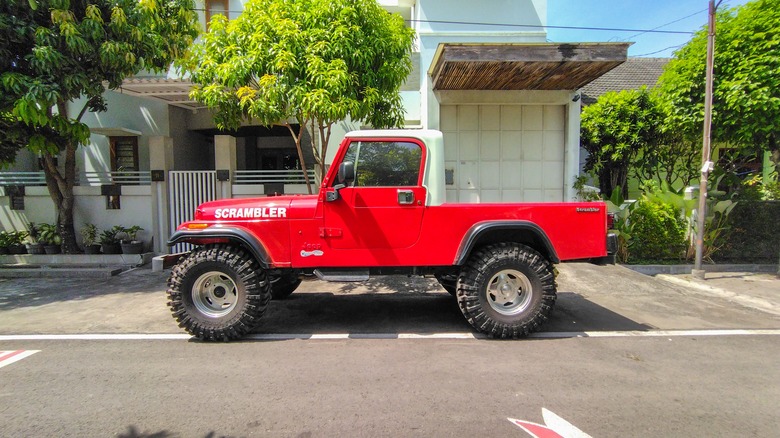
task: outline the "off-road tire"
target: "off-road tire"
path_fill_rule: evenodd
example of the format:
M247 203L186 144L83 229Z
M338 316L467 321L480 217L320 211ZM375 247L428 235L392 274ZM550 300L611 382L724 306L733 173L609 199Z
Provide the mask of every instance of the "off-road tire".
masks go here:
M535 250L520 244L502 243L485 247L476 251L469 259L458 277L457 296L459 306L467 321L477 330L493 338L517 338L524 337L537 330L547 320L556 300L556 285L554 271L551 263Z
M271 294L273 300L280 300L288 297L298 288L302 281L299 271L296 271L292 273L285 273L279 274L270 272L268 276L270 280Z
M271 298L270 285L266 273L249 253L238 247L226 245L210 245L195 249L175 266L168 281L168 305L179 326L197 338L207 341L227 341L241 338L258 326Z
M455 274L435 274L435 277L440 285L449 293L454 296L456 296L457 290L457 286L458 276Z

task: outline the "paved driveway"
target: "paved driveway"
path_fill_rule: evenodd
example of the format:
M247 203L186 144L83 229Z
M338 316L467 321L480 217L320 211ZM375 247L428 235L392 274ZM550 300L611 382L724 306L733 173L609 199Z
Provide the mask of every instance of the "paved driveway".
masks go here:
M780 279L763 273L766 282L745 286L747 279L731 278L734 285L728 290L688 282L684 275L672 280L646 276L619 266L603 266L575 263L559 265L559 297L552 318L543 329L548 332L710 329L741 329L780 328L780 307L775 305L778 296L766 291L780 288ZM0 279L0 334L113 333L182 333L169 314L165 296L167 272L154 273L147 269L137 269L109 279ZM287 300L272 302L259 333L440 333L471 332L454 299L430 279L399 277L378 277L366 283L345 284L307 281Z

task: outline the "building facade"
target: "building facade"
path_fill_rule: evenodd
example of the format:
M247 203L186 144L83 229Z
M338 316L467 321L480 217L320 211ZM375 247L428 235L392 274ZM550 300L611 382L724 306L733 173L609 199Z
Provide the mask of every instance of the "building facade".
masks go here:
M478 2L454 0L378 0L387 11L400 14L417 33L412 72L401 91L406 113L405 128L441 129L445 139L448 202L557 202L575 199L571 185L579 172L580 153L579 140L580 88L626 60L628 43L550 43L546 42L547 0L490 0ZM177 223L190 217L196 204L209 199L306 192L294 144L288 130L247 125L232 133L218 131L208 110L188 97L190 82L171 76L131 77L119 90L106 92L108 112L88 114L83 121L93 129L89 145L79 148L76 227L88 221L103 229L116 225L140 225L149 250L166 253L165 240ZM23 228L27 222L54 222L54 212L35 157L23 150L13 168L0 174L0 214L2 229ZM243 7L241 0L199 0L202 21L219 12L235 19ZM364 128L359 121L346 120L335 126L328 155L332 161L336 144L345 132Z

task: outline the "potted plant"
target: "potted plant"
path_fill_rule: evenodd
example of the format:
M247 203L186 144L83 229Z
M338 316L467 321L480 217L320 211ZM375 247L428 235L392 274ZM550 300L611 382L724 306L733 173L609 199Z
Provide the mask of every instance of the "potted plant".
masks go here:
M24 240L28 235L28 231L12 231L8 233L6 239L8 244L9 254L15 255L26 254L26 249L24 243L23 245Z
M101 246L97 243L98 233L98 228L94 224L90 223L85 223L83 228L80 231L83 241L84 249L86 254L100 254Z
M9 238L8 232L4 231L0 231L0 255L6 255L10 254L9 243L10 239Z
M143 250L143 242L136 239L139 231L143 231L143 228L137 225L134 225L128 228L123 228L122 231L126 238L122 240L121 246L123 254L141 254Z
M123 230L121 226L115 226L110 229L105 230L101 233L99 241L101 245L101 249L104 254L121 254L121 248L119 235Z
M60 248L62 241L56 224L40 224L40 231L39 240L43 243L44 249L46 254L58 254L61 252L61 248Z
M27 253L36 255L45 254L43 243L39 242L40 236L40 229L38 225L33 222L29 222L28 226L29 230L28 232L29 242L25 245Z

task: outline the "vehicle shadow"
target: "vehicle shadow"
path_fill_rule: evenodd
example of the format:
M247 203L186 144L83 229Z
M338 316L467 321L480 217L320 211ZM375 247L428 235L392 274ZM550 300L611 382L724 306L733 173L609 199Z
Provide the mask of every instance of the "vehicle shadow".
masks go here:
M254 332L258 334L397 333L409 333L420 334L473 332L472 328L463 317L454 297L443 291L408 293L372 293L364 291L350 294L326 292L314 292L296 293L286 300L272 301L260 327ZM654 327L636 322L617 313L592 302L573 292L558 293L558 299L550 319L541 329L546 332L615 331L637 331L653 329Z

